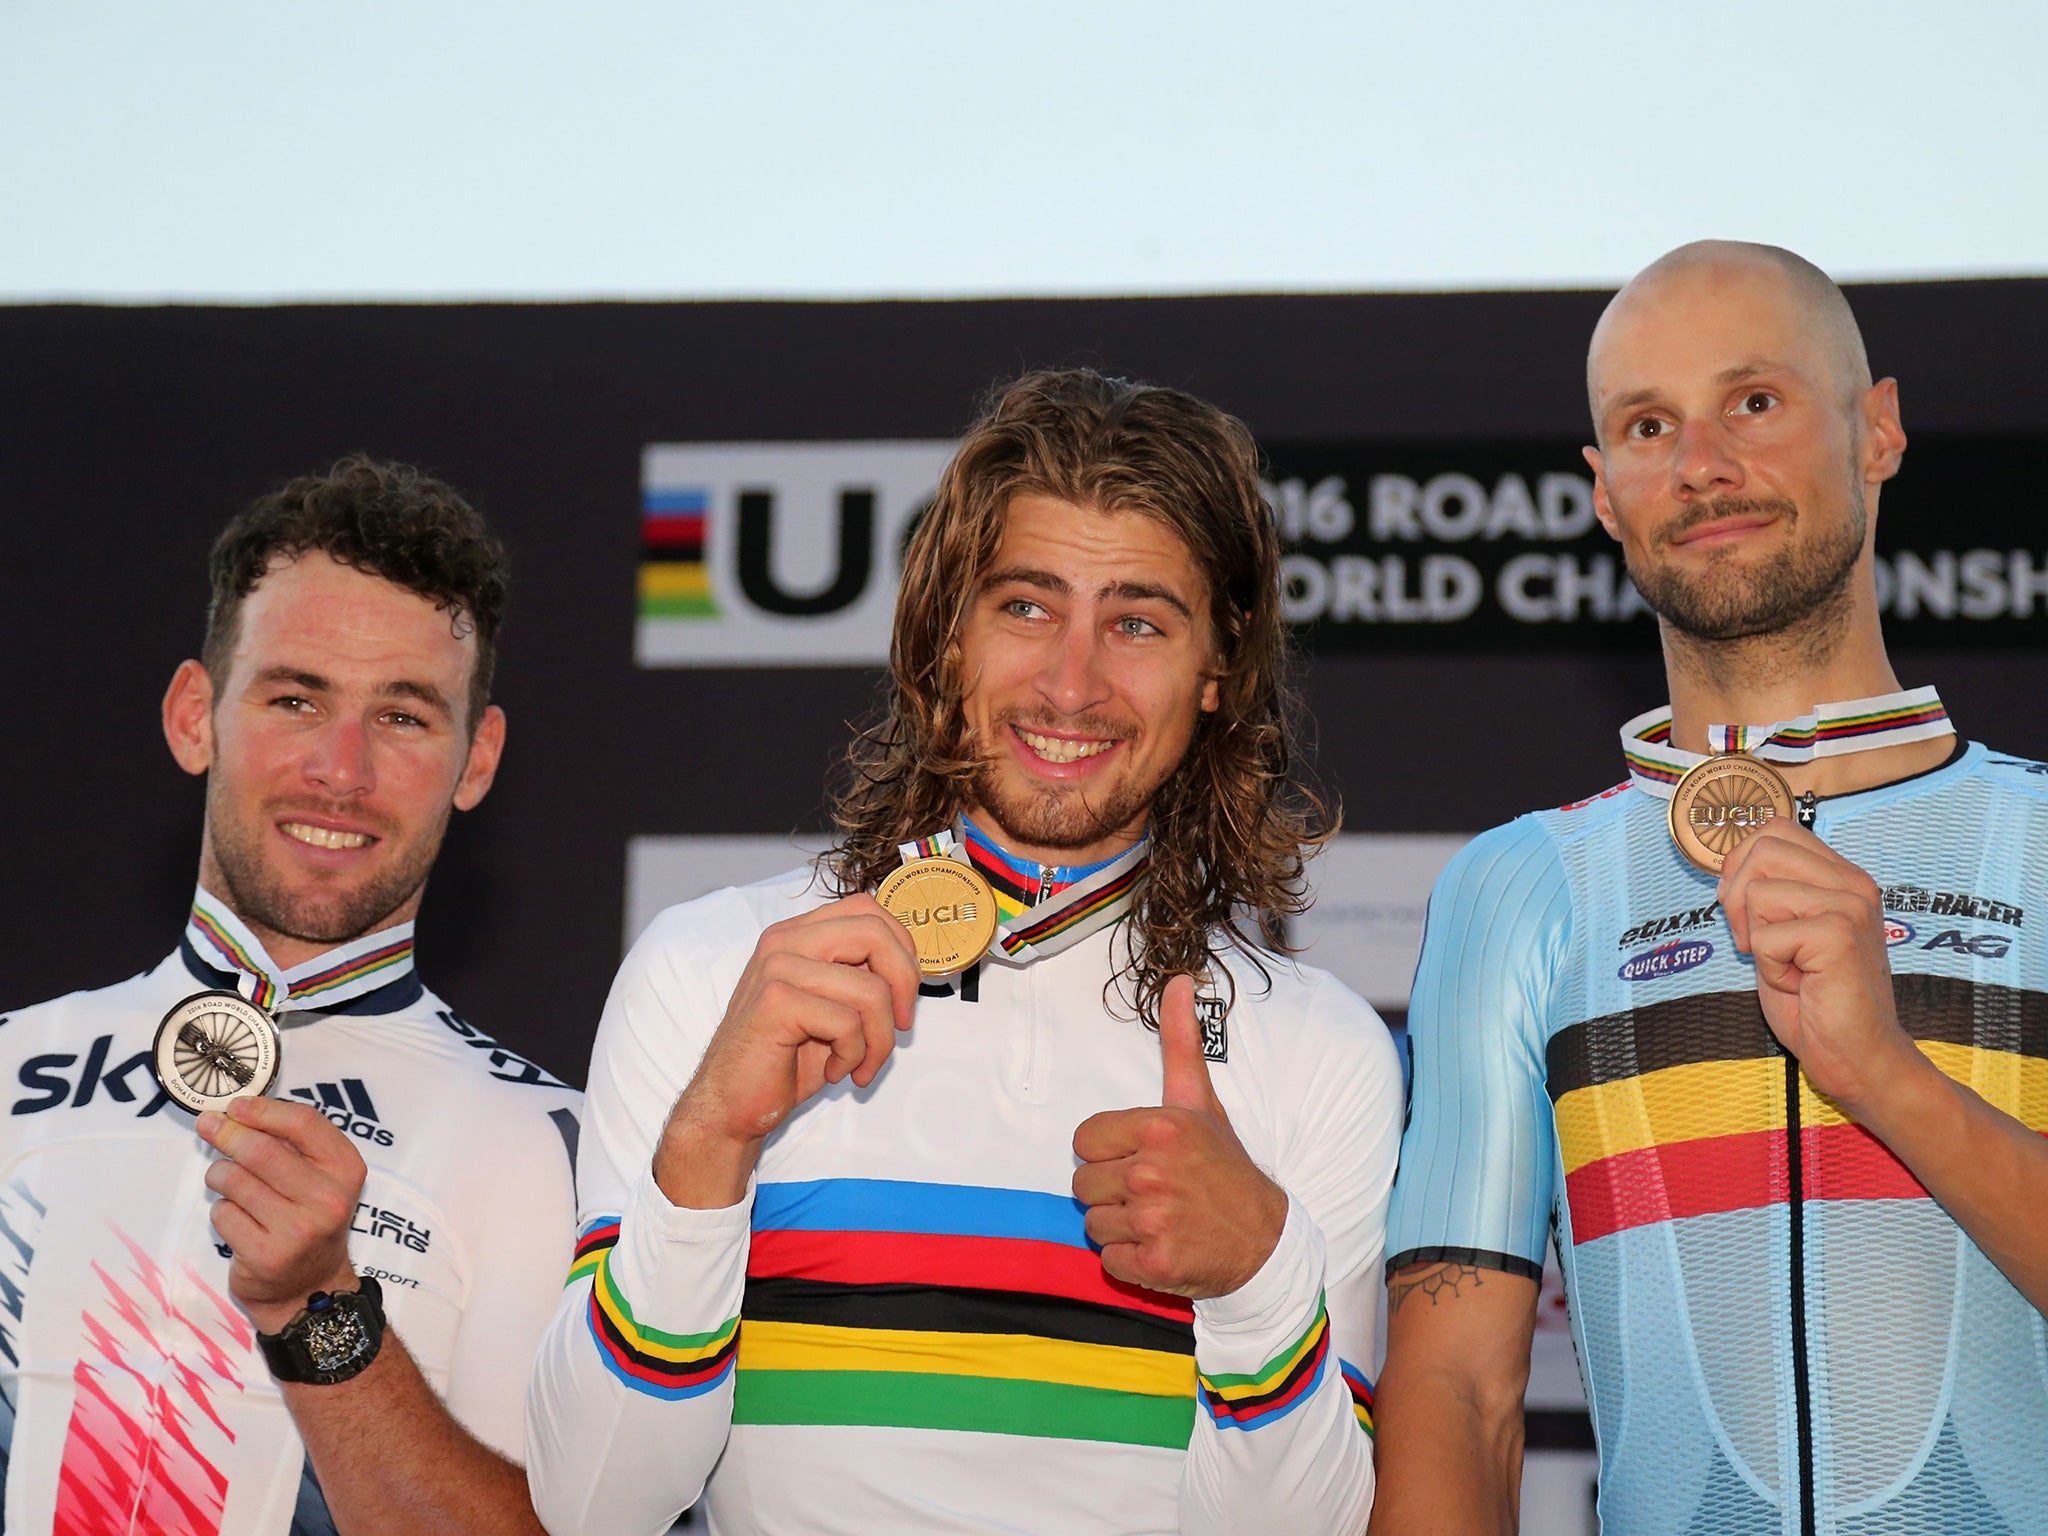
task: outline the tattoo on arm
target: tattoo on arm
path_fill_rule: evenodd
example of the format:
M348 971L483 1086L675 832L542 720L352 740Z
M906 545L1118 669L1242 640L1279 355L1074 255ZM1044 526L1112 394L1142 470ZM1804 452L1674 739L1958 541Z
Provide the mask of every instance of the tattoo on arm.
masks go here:
M1479 1267L1468 1264L1440 1263L1403 1269L1389 1284L1389 1312L1398 1311L1407 1300L1419 1292L1434 1306L1446 1296L1455 1298L1468 1281L1475 1288L1483 1285L1483 1272Z

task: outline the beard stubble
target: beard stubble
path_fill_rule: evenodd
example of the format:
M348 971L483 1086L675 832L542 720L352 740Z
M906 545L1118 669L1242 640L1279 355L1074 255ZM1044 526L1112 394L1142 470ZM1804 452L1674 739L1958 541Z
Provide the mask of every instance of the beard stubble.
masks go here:
M395 862L356 886L295 890L267 863L259 847L263 826L294 807L266 806L257 811L254 826L246 826L231 813L227 788L208 784L208 843L234 912L253 927L301 942L338 945L373 931L422 889L431 871L453 809L444 807L436 824L422 832ZM388 840L387 828L377 833Z
M1154 783L1141 783L1126 769L1105 787L1101 800L1091 805L1081 786L1028 786L1014 794L999 767L1000 746L992 739L972 743L977 765L970 781L971 801L993 819L1001 831L1017 843L1064 851L1082 849L1122 830L1143 814L1177 763ZM1054 723L1034 721L1018 712L1007 712L990 722L991 737L1011 727L1077 730L1101 737L1129 740L1130 732L1112 723L1083 717Z
M1631 560L1628 571L1645 601L1671 628L1698 642L1727 642L1786 632L1821 620L1840 606L1866 539L1867 517L1861 484L1850 480L1847 515L1833 528L1824 528L1806 541L1798 537L1801 510L1787 498L1719 498L1659 530L1655 546L1661 549L1675 536L1734 516L1763 512L1790 522L1794 536L1772 556L1747 570L1733 569L1734 551L1717 551L1702 574L1688 577L1665 565L1642 570Z

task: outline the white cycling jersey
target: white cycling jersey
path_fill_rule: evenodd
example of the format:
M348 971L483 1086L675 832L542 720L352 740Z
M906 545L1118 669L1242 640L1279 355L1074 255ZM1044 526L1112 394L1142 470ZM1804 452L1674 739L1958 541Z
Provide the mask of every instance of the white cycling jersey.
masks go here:
M0 1028L0 1456L5 1530L84 1536L321 1536L334 1530L293 1421L256 1347L252 1324L228 1296L229 1251L211 1226L205 1172L214 1155L153 1078L148 1056L160 1018L181 999L205 988L235 989L236 974L217 968L196 918L181 948L145 975L13 1013ZM520 1402L534 1348L553 1306L574 1242L572 1168L579 1094L466 1024L411 970L409 933L400 956L388 944L342 988L283 1014L280 1073L271 1095L311 1103L350 1134L369 1168L349 1245L354 1268L379 1280L390 1325L459 1421L488 1446L523 1460Z
M948 984L927 984L891 1059L872 1086L828 1085L768 1137L746 1200L724 1211L675 1208L651 1180L652 1148L766 926L823 903L806 872L669 909L633 947L612 990L594 1050L581 1169L579 1258L536 1365L529 1410L529 1475L542 1519L556 1535L658 1533L702 1492L714 1533L1150 1532L1363 1531L1372 1495L1369 1381L1380 1322L1382 1227L1399 1136L1401 1075L1389 1035L1368 1006L1327 974L1263 956L1271 981L1234 956L1235 1001L1205 1029L1215 1089L1248 1153L1290 1193L1289 1216L1275 1253L1237 1293L1193 1304L1112 1281L1087 1239L1072 1188L1074 1130L1094 1112L1159 1103L1163 1072L1158 1035L1104 1002L1129 931L1121 921L1020 966L992 957Z

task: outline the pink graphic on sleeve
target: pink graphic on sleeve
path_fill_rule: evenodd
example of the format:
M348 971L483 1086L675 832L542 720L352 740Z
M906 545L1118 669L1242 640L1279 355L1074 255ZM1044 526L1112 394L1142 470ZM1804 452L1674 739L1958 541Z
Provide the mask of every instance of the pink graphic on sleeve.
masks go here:
M225 1393L245 1390L243 1367L252 1359L253 1331L245 1318L186 1264L182 1277L206 1299L201 1316L191 1316L174 1304L162 1268L124 1233L113 1229L133 1263L119 1277L95 1261L92 1267L106 1294L81 1312L81 1347L74 1373L74 1406L60 1465L55 1536L218 1536L228 1483L220 1467L235 1437L222 1411Z

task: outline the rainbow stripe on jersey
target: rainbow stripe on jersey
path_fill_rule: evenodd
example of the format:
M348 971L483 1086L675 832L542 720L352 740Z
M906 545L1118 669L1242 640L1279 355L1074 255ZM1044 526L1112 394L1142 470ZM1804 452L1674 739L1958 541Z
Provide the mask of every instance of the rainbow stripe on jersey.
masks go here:
M669 1333L641 1323L611 1274L610 1258L619 1238L620 1220L604 1216L586 1225L579 1238L569 1280L589 1276L593 1282L585 1316L601 1361L614 1376L631 1389L672 1402L700 1396L721 1386L733 1371L741 1319L735 1317L708 1331L691 1334Z
M1200 1375L1201 1404L1219 1429L1253 1430L1284 1417L1310 1398L1320 1384L1330 1356L1329 1325L1325 1300L1319 1296L1315 1315L1301 1336L1252 1374Z
M831 1179L758 1186L734 1398L735 1424L880 1425L1185 1448L1193 1429L1197 1390L1191 1302L1125 1285L1109 1277L1084 1232L1084 1208L1069 1195L1022 1190L889 1180Z

